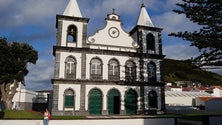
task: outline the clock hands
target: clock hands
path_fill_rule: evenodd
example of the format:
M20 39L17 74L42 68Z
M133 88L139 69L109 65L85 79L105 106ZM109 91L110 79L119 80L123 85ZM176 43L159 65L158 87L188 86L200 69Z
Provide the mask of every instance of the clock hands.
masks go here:
M112 34L116 34L118 32L116 31L112 31Z

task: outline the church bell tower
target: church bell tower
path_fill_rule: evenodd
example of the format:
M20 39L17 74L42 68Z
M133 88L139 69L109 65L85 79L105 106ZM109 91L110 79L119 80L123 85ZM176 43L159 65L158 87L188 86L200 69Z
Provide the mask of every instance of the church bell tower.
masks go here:
M72 56L72 54L70 54L70 50L77 49L86 48L87 31L87 27L89 20L88 18L83 18L77 2L77 0L70 0L65 10L62 15L56 15L56 21L57 37L57 41L55 46L53 46L53 54L55 57L55 62L54 79L52 80L53 88L53 96L52 109L52 113L57 114L59 114L59 109L58 105L60 105L59 100L59 89L61 89L62 84L67 84L67 80L68 81L75 79L85 79L85 75L84 72L86 71L79 71L80 75L79 75L74 71L79 70L80 70L80 67L77 67L77 61L76 57ZM84 55L80 55L82 62L81 66L85 66L84 60L86 55L82 54ZM84 105L81 107L83 111L84 110ZM65 59L62 59L67 56L69 56ZM80 96L84 96L84 94ZM81 100L79 101L83 101L85 100Z
M79 8L76 0L70 0L63 14L64 15L57 15L56 18L57 37L57 46L70 47L74 47L78 48L85 47L86 45L87 26L89 19L85 18L83 18L81 12Z

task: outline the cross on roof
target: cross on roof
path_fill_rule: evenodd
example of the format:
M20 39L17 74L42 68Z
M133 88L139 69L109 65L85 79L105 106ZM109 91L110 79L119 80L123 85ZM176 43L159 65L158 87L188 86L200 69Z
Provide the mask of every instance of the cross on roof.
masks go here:
M112 11L113 9L113 14L115 14L115 9L113 7Z

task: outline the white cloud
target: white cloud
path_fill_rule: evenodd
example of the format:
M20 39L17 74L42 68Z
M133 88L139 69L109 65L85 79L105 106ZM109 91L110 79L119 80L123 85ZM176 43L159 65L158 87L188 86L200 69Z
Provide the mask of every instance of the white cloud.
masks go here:
M53 78L54 67L54 63L53 60L38 60L36 64L29 64L28 67L29 72L28 74L25 78L25 83L27 88L30 89L36 90L43 89L52 89L51 83L51 79ZM43 86L45 87L42 87Z
M113 8L117 10L118 13L119 11L119 14L126 15L124 14L130 15L135 14L135 10L138 10L139 5L140 6L138 1L134 0L129 2L129 0L104 0L103 7L109 9L107 10L112 10Z
M197 56L199 52L195 47L191 47L187 45L183 44L174 44L176 45L171 45L163 47L163 51L166 56L166 58L177 59L181 60L184 59L190 59L191 57L195 57Z
M198 28L198 26L190 21L184 16L186 15L179 15L173 12L168 12L164 13L160 15L155 16L153 19L154 24L158 25L156 26L164 27L163 33L164 32L168 34L172 32L176 32L188 30L186 31L193 31Z

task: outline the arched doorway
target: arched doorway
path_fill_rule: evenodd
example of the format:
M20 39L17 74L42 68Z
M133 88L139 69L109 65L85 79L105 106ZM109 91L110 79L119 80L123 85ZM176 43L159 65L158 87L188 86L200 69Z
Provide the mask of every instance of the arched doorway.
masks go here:
M108 110L109 114L120 114L120 94L118 90L114 89L113 89L109 91L108 94Z
M126 114L133 115L133 114L137 114L137 107L138 109L137 103L137 99L138 97L137 92L131 89L130 90L126 92L125 99L125 104Z
M149 108L157 108L158 101L157 100L157 93L153 90L149 92L148 97L149 104Z
M96 115L101 114L102 108L102 92L98 89L94 89L90 91L89 94L89 114L92 114Z

